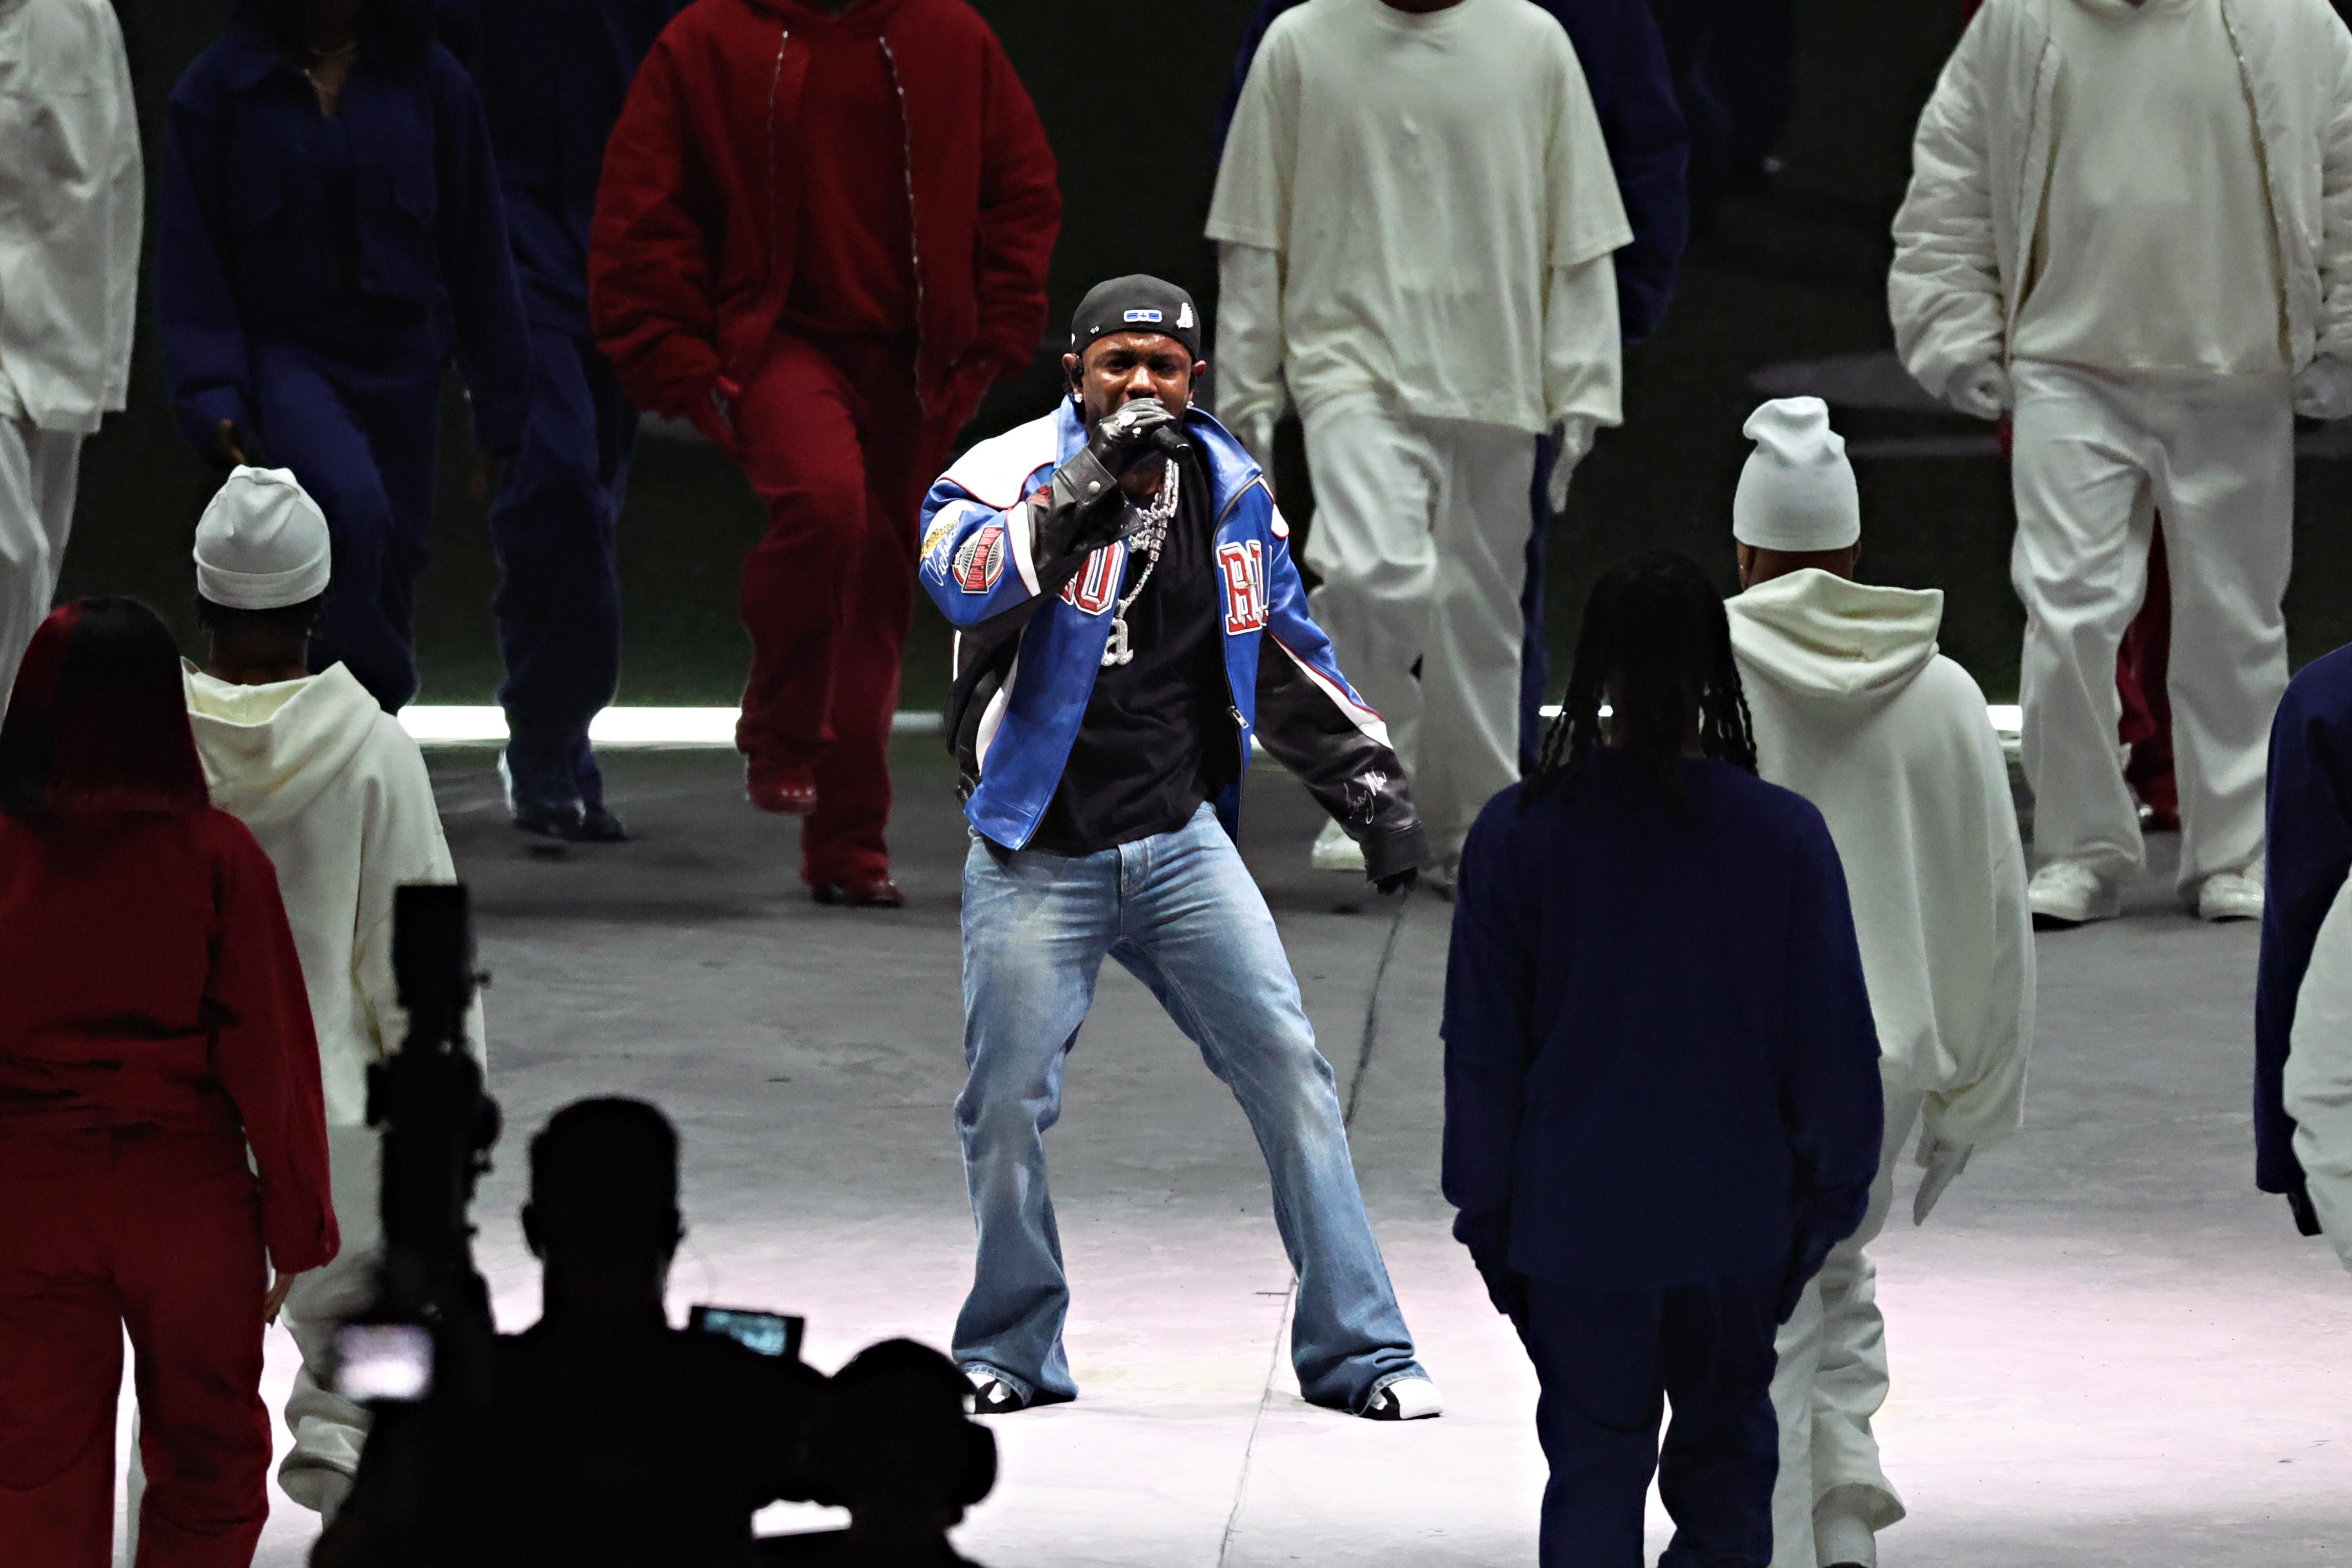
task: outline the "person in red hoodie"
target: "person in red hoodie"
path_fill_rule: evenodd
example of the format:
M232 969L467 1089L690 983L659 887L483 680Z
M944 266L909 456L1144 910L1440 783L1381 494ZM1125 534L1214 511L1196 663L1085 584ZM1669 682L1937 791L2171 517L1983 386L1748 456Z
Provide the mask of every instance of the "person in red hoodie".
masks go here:
M33 637L0 735L0 1560L50 1568L107 1568L112 1551L114 1427L125 1328L132 1343L147 1487L138 1527L140 1568L247 1568L268 1515L268 1415L260 1397L264 1331L296 1276L337 1253L318 1057L307 994L270 861L238 820L211 807L186 714L177 648L155 614L129 599L89 599L56 610Z
M1031 363L1045 321L1045 272L1061 215L1054 157L1030 100L993 34L963 0L698 0L668 26L638 71L607 148L592 230L588 281L592 333L639 406L691 421L742 468L769 507L769 529L743 563L740 605L754 649L737 737L753 804L804 817L803 877L821 903L898 906L884 837L891 797L885 754L912 606L918 503L991 381Z

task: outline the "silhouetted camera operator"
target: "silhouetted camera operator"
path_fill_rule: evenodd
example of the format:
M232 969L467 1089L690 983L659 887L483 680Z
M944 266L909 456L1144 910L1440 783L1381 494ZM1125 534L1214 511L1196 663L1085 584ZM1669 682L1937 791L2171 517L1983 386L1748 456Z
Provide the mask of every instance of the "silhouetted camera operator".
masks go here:
M993 1434L964 1414L971 1386L953 1362L934 1349L898 1338L869 1346L833 1376L829 1413L814 1429L812 1448L821 1500L847 1507L853 1518L848 1530L762 1541L762 1563L772 1568L971 1568L947 1541L947 1532L992 1489L998 1468Z
M488 1397L475 1405L451 1400L461 1418L378 1425L350 1502L313 1553L314 1568L403 1568L479 1563L509 1568L730 1568L751 1562L751 1514L772 1500L810 1498L806 1433L819 1414L825 1381L790 1355L768 1356L716 1333L670 1329L662 1308L667 1272L684 1228L677 1206L677 1138L667 1120L651 1105L625 1099L588 1099L559 1110L530 1144L530 1198L521 1213L527 1241L544 1265L542 1320L527 1331L496 1340ZM421 1511L401 1477L430 1475Z

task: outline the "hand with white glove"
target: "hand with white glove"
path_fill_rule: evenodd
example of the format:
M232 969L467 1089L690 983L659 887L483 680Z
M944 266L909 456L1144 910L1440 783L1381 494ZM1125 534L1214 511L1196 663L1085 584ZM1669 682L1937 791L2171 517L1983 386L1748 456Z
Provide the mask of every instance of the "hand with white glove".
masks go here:
M1552 427L1553 458L1548 479L1547 497L1550 512L1557 514L1564 510L1575 469L1591 447L1597 429L1596 422L1590 416L1573 415L1566 417Z
M1998 420L2012 405L2011 383L2004 367L1997 362L1986 362L1959 368L1948 380L1944 395L1947 402L1959 412L1988 420Z
M1965 1171L1975 1146L1952 1144L1932 1138L1923 1140L1916 1157L1925 1173L1915 1198L1913 1215L1915 1226L1923 1225L1945 1190Z
M2352 416L2352 362L2331 354L2322 354L2294 376L2293 389L2293 410L2298 416L2329 422Z

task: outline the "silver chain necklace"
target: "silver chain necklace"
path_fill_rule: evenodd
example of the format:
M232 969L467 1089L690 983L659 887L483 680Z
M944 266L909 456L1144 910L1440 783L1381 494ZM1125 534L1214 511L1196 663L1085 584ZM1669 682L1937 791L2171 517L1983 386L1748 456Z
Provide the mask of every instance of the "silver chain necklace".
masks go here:
M1100 662L1103 668L1118 668L1130 663L1134 656L1125 616L1142 594L1157 567L1178 502L1181 469L1172 463L1168 466L1160 491L1146 507L1137 509L1139 524L1129 537L1130 549L1141 547L1147 553L1147 564L1133 590L1117 603L1107 645Z

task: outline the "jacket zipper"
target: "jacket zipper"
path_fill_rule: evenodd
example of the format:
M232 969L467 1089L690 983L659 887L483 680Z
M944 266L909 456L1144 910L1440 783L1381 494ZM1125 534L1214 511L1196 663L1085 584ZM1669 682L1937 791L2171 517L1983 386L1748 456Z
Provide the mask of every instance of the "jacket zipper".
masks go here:
M905 176L909 222L909 249L916 307L914 371L914 388L919 412L927 421L929 412L921 378L924 349L924 288L922 279L913 174L911 116L899 70L887 37L877 38L901 110Z
M2283 232L2288 209L2282 204L2274 183L2271 152L2263 132L2261 107L2231 5L2223 0L2220 13L2237 68L2242 93L2250 117L2252 139L2259 164L2272 223L2272 235L2280 280L2280 346L2289 369L2294 370L2296 352L2294 340L2291 272L2294 265L2287 241L2301 238Z
M780 25L768 101L765 143L766 163L766 198L769 208L767 232L768 268L770 279L774 279L778 251L779 217L776 187L778 163L776 143L777 117L782 71L790 34L789 28Z

